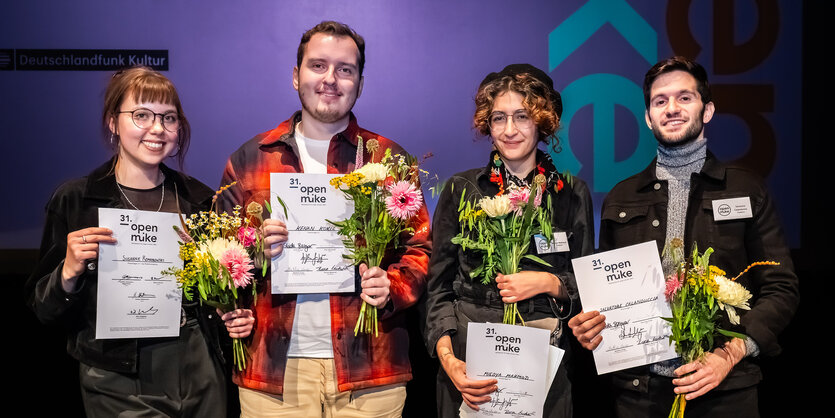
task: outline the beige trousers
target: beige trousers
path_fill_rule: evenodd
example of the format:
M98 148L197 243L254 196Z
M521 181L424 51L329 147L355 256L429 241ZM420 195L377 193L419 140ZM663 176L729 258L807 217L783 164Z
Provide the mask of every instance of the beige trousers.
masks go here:
M405 384L401 383L354 391L338 392L333 359L288 358L285 371L284 395L277 395L240 387L239 392L242 418L269 417L330 417L363 418L376 417L385 418L401 416L406 396Z

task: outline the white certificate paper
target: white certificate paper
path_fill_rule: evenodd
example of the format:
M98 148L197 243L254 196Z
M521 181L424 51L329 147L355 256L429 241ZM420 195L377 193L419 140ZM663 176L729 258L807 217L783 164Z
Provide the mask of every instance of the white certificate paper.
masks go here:
M677 357L674 346L669 343L670 325L660 317L671 317L671 312L664 295L665 281L655 240L579 258L572 260L579 293L584 311L598 311L606 316L606 327L602 332L602 342L593 352L598 375L624 369L653 363Z
M478 406L480 411L474 411L463 403L460 412L462 417L541 417L547 393L561 360L564 351L549 344L550 334L547 330L529 327L487 323L468 323L466 364L467 374L471 379L478 380L496 378L498 389L490 395L492 400Z
M328 183L339 174L270 173L272 218L285 220L289 234L282 254L272 259L271 271L272 294L326 293L354 292L355 269L351 263L342 256L347 252L341 237L327 219L337 221L349 217L353 212L353 204L345 198L343 193ZM287 208L288 218L284 219L284 212L276 197L281 197Z
M116 244L99 244L96 331L96 339L164 337L179 336L182 292L173 276L161 273L172 266L183 267L178 255L178 237L172 226L180 224L178 214L106 208L99 208L99 226L112 229Z

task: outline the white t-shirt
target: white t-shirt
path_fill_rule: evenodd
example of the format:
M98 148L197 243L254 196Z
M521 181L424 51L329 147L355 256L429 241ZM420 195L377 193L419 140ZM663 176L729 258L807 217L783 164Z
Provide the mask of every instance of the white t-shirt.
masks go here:
M333 358L333 349L331 333L330 308L329 294L299 294L297 298L293 325L287 357L328 358ZM295 131L295 143L304 173L327 173L327 154L330 144L330 140L317 140L304 137L301 133L297 123Z

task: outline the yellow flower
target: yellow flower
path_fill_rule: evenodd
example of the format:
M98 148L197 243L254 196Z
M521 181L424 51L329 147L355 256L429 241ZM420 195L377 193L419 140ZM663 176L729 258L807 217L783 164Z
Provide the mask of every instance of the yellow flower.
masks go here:
M479 205L489 217L493 218L505 215L511 211L511 201L507 195L502 195L500 196L496 196L492 198L488 197L484 197L479 201Z

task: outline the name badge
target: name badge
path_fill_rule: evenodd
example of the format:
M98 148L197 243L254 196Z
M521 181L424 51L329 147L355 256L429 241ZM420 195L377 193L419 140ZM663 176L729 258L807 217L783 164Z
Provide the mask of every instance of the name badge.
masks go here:
M560 252L569 252L569 246L566 232L553 232L553 238L549 245L544 236L540 234L535 235L534 239L538 255L539 254L544 254Z
M753 215L749 197L741 197L739 198L733 198L714 200L712 201L714 220L719 221L738 219L744 219L751 218Z

